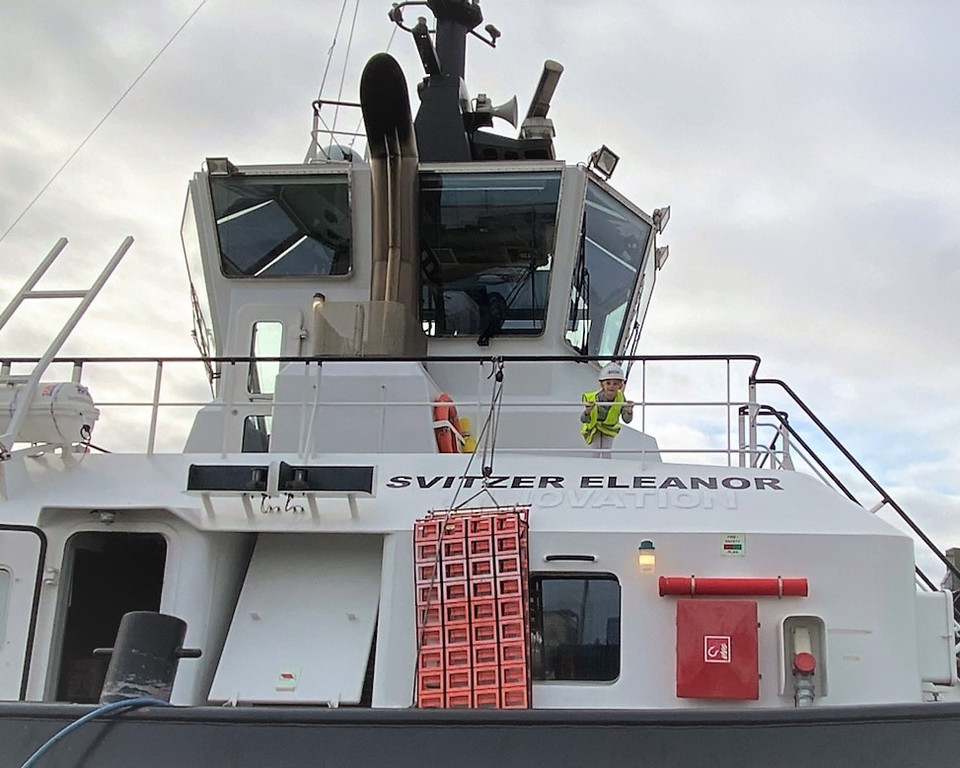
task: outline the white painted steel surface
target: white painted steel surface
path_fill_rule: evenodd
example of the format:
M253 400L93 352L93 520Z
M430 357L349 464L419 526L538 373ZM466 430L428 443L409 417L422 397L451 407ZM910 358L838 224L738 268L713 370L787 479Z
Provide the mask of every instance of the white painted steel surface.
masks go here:
M0 699L15 700L19 698L33 602L41 542L37 535L26 531L0 531L0 615Z
M360 699L376 619L380 583L382 538L378 536L260 535L211 689L210 700L256 703L357 703Z

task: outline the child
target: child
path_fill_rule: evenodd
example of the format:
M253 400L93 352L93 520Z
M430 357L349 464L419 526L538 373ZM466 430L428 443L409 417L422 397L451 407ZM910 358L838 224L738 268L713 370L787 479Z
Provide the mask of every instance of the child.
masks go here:
M581 417L581 434L588 445L601 450L601 457L609 458L614 439L620 430L620 420L627 424L632 421L634 403L624 399L625 376L622 367L614 362L602 367L599 377L600 390L585 393L582 397L585 407Z

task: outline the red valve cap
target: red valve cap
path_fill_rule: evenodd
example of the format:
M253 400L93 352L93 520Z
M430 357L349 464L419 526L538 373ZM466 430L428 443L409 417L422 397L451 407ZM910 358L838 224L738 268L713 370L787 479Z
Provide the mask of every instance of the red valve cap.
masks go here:
M816 668L816 658L810 653L802 652L796 654L793 659L793 670L795 674L806 675L813 675Z

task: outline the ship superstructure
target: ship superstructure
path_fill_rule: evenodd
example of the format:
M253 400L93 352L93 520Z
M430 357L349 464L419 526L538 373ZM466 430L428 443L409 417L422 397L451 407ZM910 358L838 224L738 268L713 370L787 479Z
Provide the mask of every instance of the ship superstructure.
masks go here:
M24 741L67 716L57 703L92 704L100 700L112 648L124 614L155 611L185 621L184 649L170 697L192 720L197 748L218 744L217 725L358 727L389 750L382 728L461 728L548 724L536 710L563 710L555 723L607 728L623 720L644 737L655 723L701 724L707 750L724 722L751 723L774 742L777 728L808 723L810 737L831 745L829 724L862 720L871 734L892 721L955 723L956 653L952 596L916 574L914 541L866 510L780 409L767 406L761 387L793 391L758 374L759 359L748 356L642 357L636 352L653 289L669 252L661 240L671 209L642 210L610 186L615 156L604 146L582 165L554 158L549 106L563 67L549 60L516 139L488 131L495 117L516 121L516 105L465 94L463 49L472 34L493 45L499 35L470 0L428 0L437 24L407 24L401 2L390 18L413 35L424 67L419 114L413 119L400 66L384 53L368 62L360 88L368 155L319 140L303 164L247 166L212 157L190 182L182 229L202 361L126 361L153 369L146 452L109 455L92 450L93 436L111 411L85 383L98 366L120 370L124 361L68 361L71 381L51 382L45 375L61 339L38 361L4 360L5 416L0 467L0 699L36 703L43 716L0 753L25 757ZM605 456L583 443L581 394L596 388L600 365L615 359L629 369L637 413ZM164 378L177 366L206 369L214 397L197 411L181 454L155 452ZM697 402L659 396L694 365L714 368L719 387ZM120 730L98 755L105 766L136 749L136 732ZM0 712L0 731L30 714L25 703ZM476 712L477 708L515 709L516 722ZM371 712L325 720L322 712L349 707ZM672 435L697 429L702 440L683 446ZM174 719L145 719L172 736ZM862 471L887 506L903 511ZM15 303L40 296L29 282ZM455 710L414 717L413 708Z

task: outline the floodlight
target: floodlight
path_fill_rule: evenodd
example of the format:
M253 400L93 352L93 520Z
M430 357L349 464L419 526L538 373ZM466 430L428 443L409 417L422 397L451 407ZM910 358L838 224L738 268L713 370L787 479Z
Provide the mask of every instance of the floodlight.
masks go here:
M669 257L669 246L661 246L656 248L655 253L655 265L658 270L662 268Z
M619 160L619 156L611 150L605 144L591 154L588 163L588 167L593 169L607 180L611 177Z
M662 234L665 229L670 217L670 206L666 206L668 207L655 209L652 216L654 225L658 234Z

